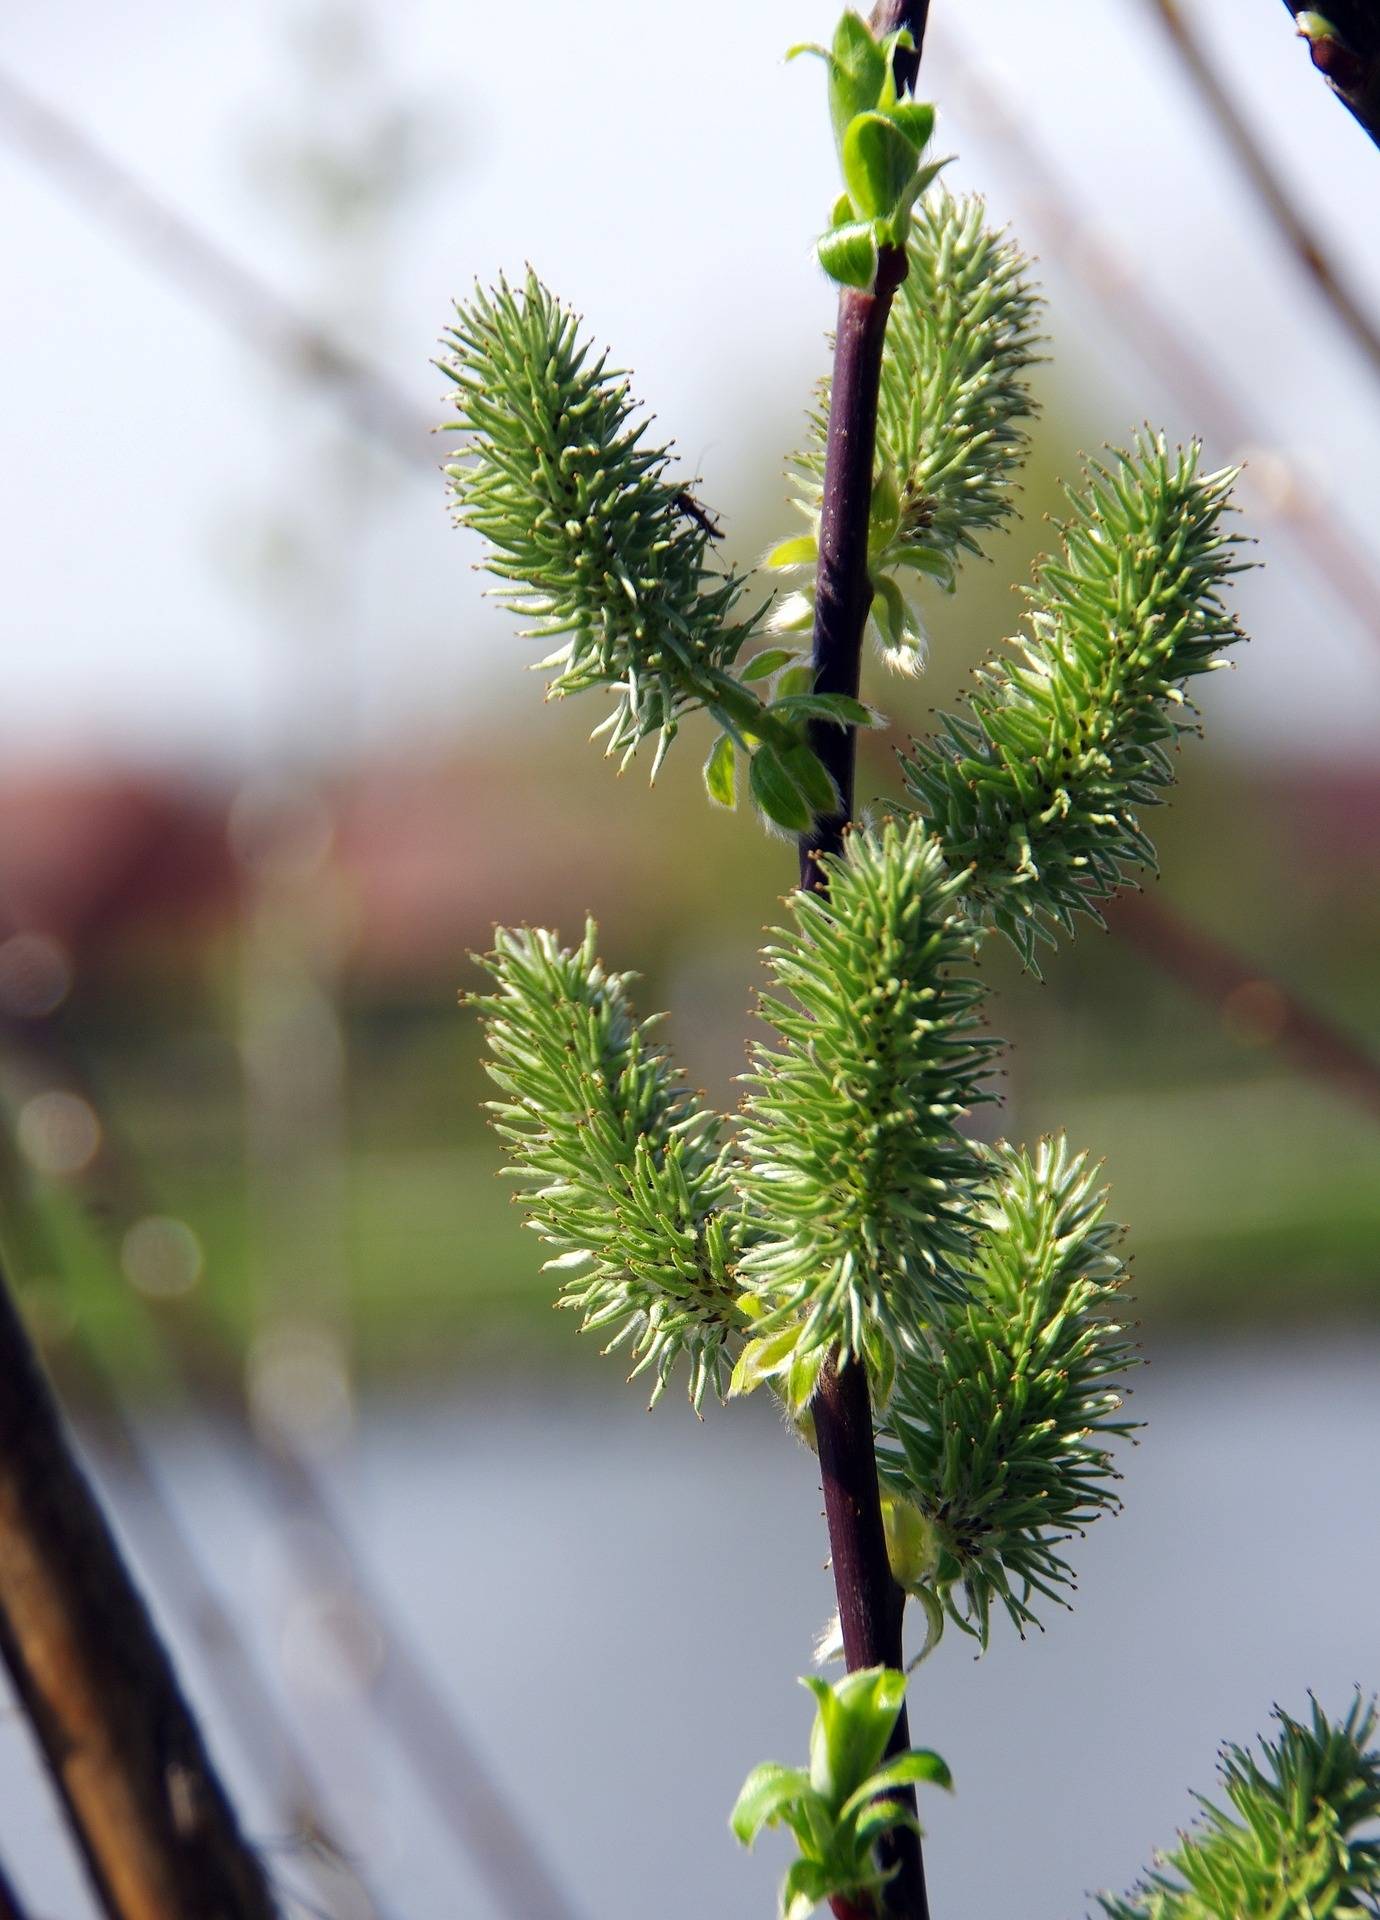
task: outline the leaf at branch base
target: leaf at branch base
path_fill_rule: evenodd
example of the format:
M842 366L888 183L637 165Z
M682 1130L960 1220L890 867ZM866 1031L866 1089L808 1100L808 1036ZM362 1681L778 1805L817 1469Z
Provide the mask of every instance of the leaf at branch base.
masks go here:
M875 280L878 262L878 247L871 220L863 220L836 227L820 237L816 244L817 256L826 273L837 283L861 289L870 288Z
M754 752L750 767L750 787L753 800L765 817L792 834L800 834L808 831L814 819L811 808L774 747L764 742Z
M736 807L736 748L734 742L726 733L716 740L704 767L704 781L711 800L725 809L732 810Z

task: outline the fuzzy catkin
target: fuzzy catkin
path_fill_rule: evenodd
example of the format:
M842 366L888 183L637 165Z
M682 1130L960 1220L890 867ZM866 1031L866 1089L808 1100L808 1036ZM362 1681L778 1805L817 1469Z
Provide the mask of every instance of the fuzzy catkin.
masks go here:
M1026 422L1037 412L1028 379L1037 358L1040 300L1029 279L1028 261L1007 237L986 224L981 198L926 194L914 211L907 249L907 273L894 298L883 355L877 425L877 475L869 566L874 592L871 623L887 663L908 672L924 665L925 637L917 610L900 584L908 572L927 575L951 589L964 554L980 554L983 538L1006 522L1014 507L1016 481L1027 450ZM810 534L784 544L770 563L787 568L814 563L821 506L829 398L827 378L809 415L809 441L792 462L793 504L809 525ZM781 629L808 622L814 586L809 582L773 616Z
M1200 1796L1201 1816L1135 1892L1122 1899L1103 1893L1098 1904L1106 1920L1327 1920L1372 1920L1380 1910L1380 1753L1375 1749L1376 1711L1357 1697L1343 1721L1331 1722L1314 1700L1308 1721L1296 1720L1276 1707L1279 1738L1261 1741L1260 1758L1237 1745L1225 1748L1219 1768L1230 1811Z
M790 898L794 927L778 932L766 951L775 985L760 1007L779 1044L754 1047L743 1121L740 1184L758 1237L740 1261L740 1276L761 1310L760 1332L795 1326L794 1358L830 1351L875 1360L874 1337L894 1349L912 1343L949 1290L967 1238L966 1199L983 1172L975 1150L959 1129L960 1115L986 1097L982 1081L996 1043L979 1035L980 985L971 977L972 929L956 906L958 883L945 872L939 848L920 823L852 833L843 857L826 859L828 895L798 892Z
M1038 1622L1032 1603L1043 1597L1066 1605L1074 1574L1060 1548L1104 1513L1120 1508L1109 1442L1132 1431L1121 1411L1124 1378L1138 1358L1120 1319L1122 1228L1108 1221L1093 1169L1061 1139L1042 1143L1034 1155L1002 1144L988 1151L986 1184L972 1206L973 1230L959 1296L943 1302L927 1341L900 1356L891 1400L877 1422L878 1466L886 1489L916 1509L929 1552L924 1584L950 1619L987 1645L993 1608L1003 1608L1021 1633Z
M582 1326L610 1334L610 1347L627 1345L635 1362L633 1373L651 1372L655 1402L680 1359L688 1361L690 1397L697 1409L710 1385L722 1392L730 1342L738 1324L730 1268L739 1231L720 1116L697 1103L650 1032L656 1022L635 1020L627 994L629 975L607 973L597 959L592 921L579 949L564 949L547 930L498 930L495 951L483 962L496 990L470 999L483 1020L489 1053L485 1068L505 1097L489 1103L533 1228L557 1253L547 1264L560 1274L559 1304L582 1313Z
M482 535L490 550L484 565L504 583L498 597L532 623L526 637L561 643L540 662L556 698L600 687L612 695L612 709L597 732L607 734L607 751L628 758L649 735L659 735L662 752L684 712L739 692L730 670L753 626L733 617L742 584L710 562L710 533L668 475L669 452L645 443L647 419L637 420L627 381L580 336L579 321L529 272L520 291L504 282L458 306L439 365L455 385L456 428L468 434L465 458L447 467L458 519Z
M1244 637L1221 597L1232 575L1241 570L1237 540L1224 526L1233 472L1202 474L1197 445L1171 452L1159 436L1142 435L1131 452L1089 467L1064 529L1061 556L1043 561L1030 594L1026 627L1010 655L988 661L960 711L942 717L938 736L914 744L901 761L911 798L940 839L952 869L966 872L970 908L1008 936L1032 965L1037 943L1071 932L1079 912L1101 921L1099 906L1156 857L1139 815L1160 801L1174 778L1172 751L1195 718L1183 695L1186 682L1223 664L1223 650Z

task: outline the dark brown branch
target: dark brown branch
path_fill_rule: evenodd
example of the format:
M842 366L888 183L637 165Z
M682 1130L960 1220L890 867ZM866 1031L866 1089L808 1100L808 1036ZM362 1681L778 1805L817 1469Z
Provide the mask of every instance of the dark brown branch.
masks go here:
M118 1466L140 1498L132 1504L129 1526L154 1588L199 1638L224 1719L262 1780L282 1780L282 1814L293 1831L312 1839L311 1860L327 1896L347 1881L366 1913L376 1920L384 1909L333 1826L308 1758L230 1611L207 1576L116 1389L97 1342L82 1325L48 1357L60 1394L80 1407L85 1424L93 1424L102 1452ZM11 1272L15 1278L62 1271L34 1194L31 1177L6 1126L0 1125L0 1217L11 1240Z
M1380 147L1380 0L1327 0L1315 10L1299 0L1285 0L1286 8L1295 19L1305 12L1316 11L1323 15L1335 32L1321 35L1299 33L1307 41L1314 66L1323 74L1331 88L1376 145Z
M894 294L906 272L905 255L900 249L882 249L875 291L842 290L839 301L824 476L813 644L816 692L858 695L863 634L873 591L867 568L869 522L880 373L887 321ZM856 738L854 730L823 721L811 727L811 744L833 778L842 802L837 812L819 819L800 843L801 887L823 890L826 884L817 856L840 852L853 805Z
M816 691L852 694L858 691L863 635L872 595L867 548L882 356L890 306L907 268L903 249L883 248L873 291L844 288L839 300L824 473L813 646ZM861 1361L839 1367L826 1363L812 1407L846 1663L850 1671L878 1665L903 1670L902 1629L904 1598L891 1573L882 1520L869 1387ZM819 856L841 851L854 800L855 731L826 723L812 726L811 743L839 789L840 807L800 840L801 887L824 892L828 881ZM897 1869L886 1895L886 1912L900 1920L930 1920L919 1835L905 1829L887 1837L878 1850L883 1864ZM883 5L873 17L874 30L908 25L918 44L925 30L927 5ZM908 1718L903 1704L888 1752L909 1748ZM842 1920L852 1909L836 1901L835 1920ZM907 62L906 83L913 86L914 65Z
M0 1862L0 1920L28 1920L27 1910L22 1904L13 1882L5 1869L3 1862Z
M171 1383L183 1389L188 1407L223 1420L247 1458L256 1481L277 1503L296 1543L319 1537L334 1549L335 1576L347 1580L360 1611L371 1621L382 1650L381 1674L368 1695L370 1710L396 1746L424 1795L488 1886L496 1908L518 1920L576 1920L576 1909L540 1856L536 1842L487 1770L484 1759L356 1551L322 1482L305 1459L264 1439L254 1426L238 1370L225 1364L226 1344L216 1328L186 1299L157 1300L131 1292L125 1295L146 1314L151 1337ZM102 1117L101 1147L81 1177L79 1191L97 1235L115 1247L137 1219L166 1210L112 1119L108 1104L73 1049L63 1043L59 1020L0 1025L9 1062L26 1062L35 1085L62 1086L79 1094Z
M1380 329L1352 290L1290 190L1283 175L1238 110L1207 53L1176 0L1149 0L1150 8L1164 29L1205 109L1245 173L1269 219L1340 324L1367 359L1375 373L1380 376Z
M872 593L867 567L867 542L882 351L890 303L906 267L902 251L884 249L873 293L846 289L840 295L827 443L819 547L814 648L817 690L857 695L863 633ZM869 1389L864 1366L857 1360L841 1368L827 1362L812 1406L832 1561L847 1666L903 1668L902 1631L903 1597L891 1574L881 1514ZM801 887L824 891L828 882L819 855L840 852L854 799L855 731L823 722L811 728L811 743L836 782L842 805L800 840ZM879 1849L884 1862L899 1869L888 1890L887 1911L902 1920L929 1920L921 1846L915 1832L900 1830ZM904 1752L909 1746L908 1717L903 1705L888 1752Z
M263 1868L244 1840L161 1641L70 1445L58 1409L0 1273L0 1651L51 1771L101 1904L112 1920L273 1920L275 1906Z

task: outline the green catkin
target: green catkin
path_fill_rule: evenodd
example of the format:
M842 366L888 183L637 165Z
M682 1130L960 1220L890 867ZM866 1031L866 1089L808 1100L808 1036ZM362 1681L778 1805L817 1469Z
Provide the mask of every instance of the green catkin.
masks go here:
M1015 657L993 658L977 673L977 686L958 713L943 716L938 737L914 744L901 761L911 798L940 839L952 870L966 872L969 908L1009 937L1030 965L1039 941L1053 943L1082 912L1101 922L1099 907L1139 870L1154 869L1155 851L1140 822L1141 811L1160 802L1174 778L1172 751L1196 719L1183 694L1186 682L1223 664L1223 650L1244 637L1221 599L1231 575L1242 570L1237 539L1223 528L1233 473L1201 474L1197 445L1171 453L1161 437L1146 434L1107 464L1090 466L1065 528L1062 555L1041 564L1031 595L1025 634L1013 642Z
M1118 1250L1124 1230L1107 1220L1093 1169L1061 1140L1044 1142L1033 1156L1004 1144L989 1150L986 1184L973 1205L974 1229L957 1298L944 1301L926 1343L900 1356L892 1397L877 1425L878 1466L886 1489L918 1513L927 1550L922 1575L925 1590L953 1621L987 1645L993 1607L1003 1608L1021 1633L1038 1622L1031 1603L1043 1597L1066 1605L1074 1574L1059 1549L1119 1503L1109 1442L1132 1431L1121 1413L1123 1379L1137 1355L1119 1319L1124 1269Z
M843 695L813 696L814 675L779 649L768 649L738 667L743 650L759 631L759 615L739 616L744 583L712 560L712 522L671 475L668 449L649 446L626 380L580 336L579 323L530 272L519 292L504 282L458 307L439 365L454 383L457 419L448 426L467 435L464 457L446 468L457 519L487 542L486 568L502 582L497 597L531 623L524 636L556 647L536 664L549 675L549 697L604 690L612 707L594 732L624 767L644 740L656 737L652 778L687 715L704 711L721 730L705 769L706 786L719 804L735 805L738 757L747 763L751 800L774 826L798 833L838 802L833 783L806 737L812 721L873 725L871 712Z
M951 589L964 554L980 554L983 538L1010 518L1028 437L1024 426L1036 410L1029 386L1029 372L1037 357L1040 299L1028 280L1028 264L1016 245L984 223L984 203L976 196L956 199L941 191L925 196L915 210L907 250L908 272L894 299L883 357L877 428L877 480L869 570L873 581L872 628L888 665L909 672L924 666L925 638L917 613L899 583L910 572L929 576ZM812 564L820 516L829 395L826 378L809 417L809 444L793 459L794 505L809 525L809 535L778 550L783 566ZM812 583L777 610L777 626L804 625L812 615Z
M483 961L496 991L470 998L484 1023L489 1052L486 1069L505 1097L489 1103L533 1228L556 1253L548 1264L561 1275L559 1304L581 1312L583 1327L611 1334L610 1347L627 1346L635 1363L633 1373L651 1372L655 1402L680 1359L688 1361L690 1398L698 1410L709 1387L723 1391L731 1341L739 1325L730 1270L740 1232L728 1172L723 1120L697 1103L651 1034L655 1020L635 1021L626 992L630 975L607 974L596 957L596 930L590 922L581 948L564 950L546 930L498 930L495 951Z
M532 622L525 637L560 644L540 662L555 698L602 687L613 696L610 714L596 731L607 736L607 751L626 760L648 736L659 735L658 760L686 711L747 697L730 671L753 627L735 616L743 585L712 563L709 531L685 510L685 495L669 476L669 452L644 444L648 421L638 419L627 381L580 336L579 321L529 272L520 291L503 281L491 293L478 289L444 337L441 368L455 384L456 429L467 433L466 459L447 467L457 517L489 543L486 568L505 583L497 592L505 604Z
M1261 1741L1260 1759L1238 1745L1225 1748L1219 1768L1229 1811L1200 1796L1201 1817L1134 1893L1122 1899L1104 1893L1098 1903L1105 1920L1317 1920L1374 1920L1380 1909L1380 1754L1375 1750L1376 1712L1357 1697L1343 1721L1331 1723L1314 1700L1307 1723L1275 1709L1279 1737Z
M760 1317L759 1334L793 1327L792 1361L838 1349L847 1357L879 1358L878 1351L912 1344L950 1291L967 1242L966 1200L983 1172L976 1151L959 1130L960 1116L985 1098L984 1077L996 1044L978 1033L981 988L970 975L973 931L955 904L959 883L945 872L939 848L917 822L852 833L843 858L826 860L829 894L798 892L789 900L794 921L766 950L775 989L764 996L760 1012L780 1043L754 1047L743 1118L741 1187L757 1236L739 1266Z

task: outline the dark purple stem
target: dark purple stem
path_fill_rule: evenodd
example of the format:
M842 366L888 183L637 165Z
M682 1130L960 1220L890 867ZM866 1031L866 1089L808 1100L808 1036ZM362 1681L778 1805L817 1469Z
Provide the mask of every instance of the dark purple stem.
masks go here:
M878 0L870 19L871 30L878 39L902 28L908 28L914 43L913 51L899 49L892 63L899 91L913 92L918 74L931 0Z
M816 691L858 695L862 641L872 595L867 548L882 356L891 302L907 271L904 251L885 248L872 291L843 289L839 302L826 448L813 645ZM812 1407L846 1663L850 1671L875 1665L903 1669L902 1628L904 1599L891 1574L882 1519L869 1388L861 1362L838 1366L826 1363ZM824 721L811 727L811 744L833 777L841 804L800 839L801 887L825 892L828 880L819 856L840 852L854 803L855 732ZM896 1872L886 1890L885 1912L896 1920L930 1920L922 1855L917 1833L900 1829L880 1843L879 1858ZM882 0L872 16L873 30L881 34L906 25L920 48L928 15L928 0ZM918 53L897 55L898 83L913 89ZM910 1746L907 1714L903 1705L888 1752L903 1752ZM859 1909L845 1901L834 1901L835 1920L849 1920ZM905 1796L914 1812L914 1790Z
M826 453L813 651L817 691L858 694L862 638L872 593L867 567L868 528L882 353L889 307L907 267L903 251L883 249L874 291L844 290L840 296ZM882 1522L869 1389L865 1369L857 1360L838 1369L832 1360L825 1366L812 1407L847 1668L902 1667L903 1595L892 1578ZM834 779L842 804L799 840L801 886L818 891L828 888L820 855L839 853L854 803L855 730L822 721L811 728L811 743ZM899 1920L930 1920L921 1849L917 1833L899 1828L878 1847L882 1863L898 1869L887 1890L887 1913ZM909 1746L908 1719L902 1707L888 1752L904 1752ZM914 1811L914 1789L906 1795Z

